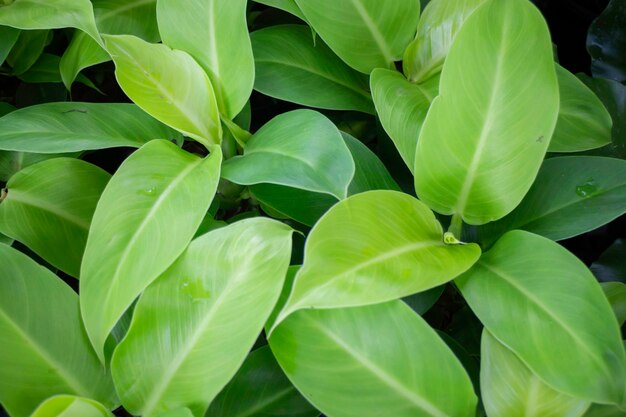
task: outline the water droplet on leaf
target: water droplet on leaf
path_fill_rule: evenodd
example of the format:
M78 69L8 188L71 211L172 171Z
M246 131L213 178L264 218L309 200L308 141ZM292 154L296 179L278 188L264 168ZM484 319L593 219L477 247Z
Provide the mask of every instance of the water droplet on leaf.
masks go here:
M594 194L598 191L599 188L593 179L588 179L584 184L580 185L577 186L575 191L577 195L583 198L587 198Z

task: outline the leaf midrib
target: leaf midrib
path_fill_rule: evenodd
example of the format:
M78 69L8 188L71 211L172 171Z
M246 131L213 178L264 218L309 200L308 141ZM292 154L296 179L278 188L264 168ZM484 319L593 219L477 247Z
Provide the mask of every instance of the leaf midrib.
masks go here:
M372 36L372 38L378 47L384 58L390 66L395 60L392 52L384 37L368 12L360 0L350 0L357 12L363 22L369 30Z
M12 202L29 206L46 211L66 220L82 229L87 233L91 223L57 206L33 196L14 189L9 189L7 197L3 204L7 204Z

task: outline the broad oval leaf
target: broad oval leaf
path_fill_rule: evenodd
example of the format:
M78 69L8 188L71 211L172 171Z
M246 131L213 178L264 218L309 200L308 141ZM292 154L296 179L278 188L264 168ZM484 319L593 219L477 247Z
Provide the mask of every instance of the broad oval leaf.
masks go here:
M235 156L224 163L222 176L235 183L245 185L268 183L282 185L329 194L341 199L347 197L348 187L354 175L355 167L351 156L336 126L322 114L309 110L296 110L275 117L258 131L246 145L243 156Z
M415 155L417 140L431 103L434 98L429 90L417 84L410 83L399 72L385 69L377 69L372 72L370 81L372 93L377 113L385 130L394 143L403 160L411 172L414 172Z
M356 70L368 74L375 68L393 68L394 62L400 60L405 49L414 36L419 18L421 6L419 0L387 0L383 2L379 0L296 0L297 4L313 28L325 42L339 57Z
M36 105L17 110L0 118L0 149L25 152L42 153L53 153L70 152L117 147L140 147L152 139L181 139L182 135L154 119L136 106L131 104L59 102Z
M440 85L440 94L434 101L422 129L417 146L415 166L415 186L418 196L435 211L444 214L459 214L468 224L482 224L501 218L517 206L532 184L543 159L555 126L559 107L559 98L549 33L545 21L537 9L527 0L489 0L471 14L457 35L444 64Z
M3 340L0 352L0 401L12 417L28 417L41 402L51 396L59 394L73 394L96 399L109 407L113 407L117 401L112 381L99 362L89 343L80 319L77 294L51 272L23 254L6 245L0 245L0 331Z
M115 417L103 405L96 401L86 398L70 395L58 395L45 400L34 412L30 417Z
M560 109L557 124L548 151L553 152L579 152L604 146L611 142L612 126L612 119L607 109L597 96L581 81L574 75L560 65L556 65L556 71L559 83L560 99Z
M606 282L601 284L606 297L611 305L620 326L622 326L626 321L626 284L619 282Z
M569 156L546 159L533 185L518 207L511 213L499 221L485 226L480 231L482 241L487 243L492 242L499 236L508 230L523 229L556 240L560 240L575 236L597 228L613 220L626 212L626 161L613 158L589 156Z
M71 27L77 28L87 33L97 42L101 41L95 22L92 5L89 0L11 0L0 6L0 24L26 30L43 29L51 29Z
M256 218L244 220L210 232L193 241L180 258L156 281L147 288L137 304L128 334L115 350L112 362L112 370L117 390L126 409L133 413L148 417L179 407L188 407L196 417L202 417L211 401L234 375L262 330L280 294L290 260L292 231L288 226L269 219Z
M243 109L251 94L254 81L254 62L246 18L247 0L188 0L182 8L179 0L158 0L157 5L157 14L159 30L164 43L171 47L188 52L206 71L214 86L220 111L231 120Z
M442 66L457 34L466 20L476 8L486 1L484 0L434 0L429 2L423 12L418 25L416 38L407 48L404 54L403 69L408 79L412 82L422 82L441 71Z
M317 417L321 414L305 399L299 393L284 374L273 355L269 347L265 346L250 353L242 366L232 380L223 390L213 402L207 413L210 417L256 417L269 416L292 417Z
M220 143L222 133L217 103L212 84L201 66L188 54L182 51L174 50L163 44L151 44L137 37L128 35L104 35L106 47L116 66L115 74L120 87L137 105L157 119L207 146Z
M363 307L326 310L302 310L291 316L276 329L269 340L270 346L279 363L291 381L308 400L325 414L335 417L378 417L382 416L407 417L471 417L475 415L477 401L470 380L462 366L446 345L421 317L399 300L386 303Z
M78 277L82 258L92 217L101 194L110 178L109 174L94 165L76 159L66 158L55 158L32 165L13 175L6 186L5 197L0 200L0 232L24 244L53 266L74 277Z
M122 164L105 189L95 211L88 237L80 274L81 311L89 337L101 361L105 361L103 347L106 339L118 320L139 294L174 262L191 240L209 207L216 191L221 161L220 147L214 147L211 155L203 159L179 149L172 143L165 141L152 141L134 153Z
M581 417L589 407L589 402L563 394L551 388L529 370L507 347L503 345L485 329L482 336L481 351L481 371L480 375L482 399L489 417Z
M260 92L269 96L312 107L340 110L355 110L373 114L372 99L368 90L367 77L349 67L340 59L319 39L315 40L308 27L301 25L280 25L266 28L253 32L251 36L256 70L255 89Z
M442 228L432 212L422 203L409 195L394 191L370 191L353 196L337 204L323 216L310 233L305 248L304 263L296 278L289 300L281 314L282 320L295 310L306 308L328 308L347 307L379 303L406 296L438 286L451 280L472 266L480 257L480 249L476 244L460 245L449 245L444 243Z
M504 235L471 269L455 281L470 306L491 334L513 351L527 367L554 389L584 400L603 403L623 404L626 384L626 359L618 325L610 306L598 283L583 263L561 246L545 238L523 231L513 231Z

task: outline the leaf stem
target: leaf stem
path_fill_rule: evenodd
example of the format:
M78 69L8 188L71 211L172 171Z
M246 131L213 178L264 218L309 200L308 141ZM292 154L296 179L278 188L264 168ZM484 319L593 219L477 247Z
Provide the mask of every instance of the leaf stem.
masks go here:
M453 214L450 225L447 232L444 235L444 242L448 244L459 244L463 243L460 240L462 234L463 222L462 217L458 214Z

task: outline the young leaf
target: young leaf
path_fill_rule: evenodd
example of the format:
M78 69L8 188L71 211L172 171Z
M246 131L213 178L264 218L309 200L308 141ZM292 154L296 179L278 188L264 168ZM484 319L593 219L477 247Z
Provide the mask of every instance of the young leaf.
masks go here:
M439 72L457 34L466 20L485 0L432 0L424 10L418 25L416 38L407 48L404 54L403 69L408 79L412 82L423 82Z
M348 187L354 175L354 163L337 127L322 114L309 110L296 110L276 117L261 128L246 145L243 156L237 156L226 161L223 168L222 176L235 183L245 185L268 183L289 186L306 190L329 194L341 199L347 197Z
M488 0L469 17L457 35L443 67L439 95L434 101L423 126L417 145L415 167L415 186L418 196L435 211L444 214L458 214L469 224L482 224L501 218L517 206L532 184L543 159L555 126L559 107L559 97L549 32L545 21L537 9L527 0Z
M263 218L255 218L241 221L210 232L193 241L181 257L153 284L148 287L138 302L128 334L116 349L112 362L112 372L118 392L126 410L147 417L178 407L188 407L196 417L203 416L211 401L234 375L259 335L279 296L290 259L292 230L287 225Z
M545 238L523 231L513 231L504 235L471 269L455 281L467 302L492 335L512 350L533 372L554 389L578 398L594 402L623 404L626 384L626 359L618 325L610 306L599 285L583 263L561 246Z
M607 282L601 284L604 292L612 307L619 324L621 327L626 321L626 284L619 282Z
M375 68L393 68L394 62L400 60L405 49L414 36L420 13L420 0L389 0L382 2L378 0L296 0L297 4L313 28L325 42L339 57L356 70L368 74Z
M101 41L96 25L91 2L87 0L9 0L0 5L0 25L9 26L16 28L28 30L39 29L50 29L72 27L79 29L87 33L97 42Z
M103 405L96 401L86 398L69 395L57 395L45 400L33 413L30 417L71 417L75 416L86 417L115 417Z
M257 3L264 4L287 12L297 17L306 22L306 18L294 0L253 0Z
M2 65L15 44L20 34L20 30L7 26L0 26L0 65Z
M489 417L581 417L589 407L589 402L563 394L551 388L529 370L507 347L503 345L485 329L482 336L481 353L481 371L480 375L482 399Z
M94 398L109 407L115 406L116 397L112 382L92 350L80 320L77 294L51 272L16 250L6 245L0 245L0 330L3 340L0 352L0 401L12 417L27 417L43 401L51 396L59 394L73 394Z
M574 75L559 65L556 65L556 71L559 82L559 87L561 104L557 124L548 151L553 152L577 152L597 148L611 143L612 120L608 111L598 97L581 81Z
M286 377L273 356L269 347L265 346L250 353L242 366L232 380L212 403L206 415L214 417L253 417L270 416L293 417L318 417L320 413L304 399Z
M269 340L271 348L283 370L298 389L309 401L324 413L336 417L469 417L474 416L477 400L466 372L450 350L425 321L401 301L392 302L357 308L299 311L278 326Z
M371 75L371 88L377 113L385 130L394 143L404 162L410 170L414 172L415 152L419 135L431 102L434 98L427 89L417 84L410 83L397 71L382 69L375 69Z
M332 308L357 306L384 302L433 288L451 280L469 268L477 261L480 255L480 249L476 244L460 245L449 245L444 243L443 232L433 213L422 203L409 195L394 191L372 191L353 196L337 204L323 216L310 233L305 248L304 263L296 278L289 300L280 316L280 321L296 310L307 308Z
M211 156L202 159L179 149L172 143L165 141L152 141L130 156L120 167L107 186L95 211L80 272L81 311L87 332L100 360L104 362L104 342L118 320L139 294L155 279L183 252L195 233L210 205L217 187L221 158L219 147L214 147Z
M269 96L312 107L340 110L355 110L373 114L372 99L368 90L367 77L355 71L338 58L320 39L314 40L309 29L301 25L280 25L266 28L253 32L251 36L256 70L255 89L260 92Z
M230 119L234 118L242 109L250 97L254 81L254 63L251 45L247 27L246 14L247 0L188 0L182 8L179 0L158 0L157 5L157 14L159 29L164 43L171 47L188 52L206 71L215 89L219 107L223 115Z
M208 147L221 142L221 126L215 94L211 82L201 66L187 53L171 49L165 45L148 43L134 36L126 35L104 35L106 47L116 65L116 77L121 88L137 105L157 119Z
M110 178L109 174L94 165L76 159L66 158L55 158L27 167L12 177L6 187L6 196L0 200L0 232L24 244L52 265L72 276L78 277L82 258L92 217L101 194Z
M561 240L593 230L611 221L626 212L626 161L612 158L589 156L570 156L546 159L535 182L518 207L510 214L497 222L484 226L481 231L483 242L492 242L499 236L508 230L523 229L556 240Z
M60 102L31 106L11 112L0 119L0 149L24 152L45 153L55 153L70 152L117 147L131 147L138 148L153 139L182 139L181 135L151 117L133 104Z

